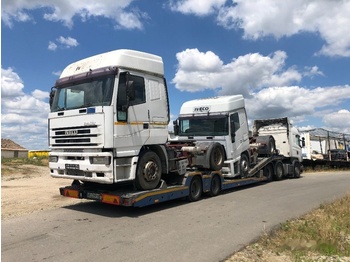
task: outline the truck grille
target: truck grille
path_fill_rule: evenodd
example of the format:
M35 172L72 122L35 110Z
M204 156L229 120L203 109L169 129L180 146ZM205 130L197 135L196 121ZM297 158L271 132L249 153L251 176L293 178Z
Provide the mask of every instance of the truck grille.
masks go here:
M100 141L100 133L97 125L93 125L89 126L81 126L62 128L53 128L51 132L51 146L54 147L78 146L98 146Z

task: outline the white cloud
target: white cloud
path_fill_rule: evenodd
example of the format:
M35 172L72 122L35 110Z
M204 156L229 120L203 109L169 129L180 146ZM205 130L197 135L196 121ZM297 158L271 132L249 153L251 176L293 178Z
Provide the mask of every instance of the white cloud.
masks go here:
M271 35L276 38L287 37L303 32L309 32L319 35L325 42L324 46L316 53L321 55L350 57L350 36L348 27L350 23L350 1L336 0L329 1L327 0L286 0L282 1L274 0L257 0L253 1L239 0L228 1L214 0L209 1L193 0L183 0L179 1L170 1L170 9L185 14L193 14L199 16L203 16L215 13L218 24L228 29L243 29L244 33L244 38L256 40Z
M66 26L71 28L73 25L73 17L78 16L83 22L93 17L103 17L114 20L117 28L134 29L142 29L143 27L142 20L148 18L147 14L139 11L140 10L128 8L134 0L118 0L120 1L110 0L99 1L91 0L80 1L62 0L57 0L53 1L41 0L22 1L16 0L3 0L1 8L2 14L2 20L6 26L12 27L15 22L25 22L33 20L30 15L29 10L41 9L44 13L43 16L47 21L61 22Z
M62 71L60 70L58 71L56 71L52 72L52 74L59 77L61 75Z
M318 111L336 107L336 106L345 101L350 99L350 86L348 85L342 86L320 87L312 89L308 89L296 86L272 87L261 90L253 95L251 98L246 99L246 103L248 114L252 118L263 118L284 117L286 116L301 119L305 116L313 115L314 116L318 115Z
M269 56L263 56L258 53L249 54L233 59L229 64L224 64L219 57L210 51L205 53L201 52L197 49L186 49L186 50L176 54L178 61L178 67L173 82L178 90L192 92L201 91L205 89L210 89L217 90L219 94L241 94L248 95L254 90L268 86L279 86L288 85L295 82L299 82L302 78L302 74L292 67L286 69L284 68L287 57L286 53L282 51L277 51L273 54Z
M79 45L78 41L75 39L70 37L66 37L66 38L62 36L61 36L56 40L66 48L75 47Z
M179 68L180 68L185 71L196 71L213 72L218 71L222 67L223 63L218 56L213 53L214 52L209 51L205 53L200 52L198 49L187 49L184 51L176 54L176 57L179 62Z
M37 89L30 94L23 93L24 84L19 75L10 68L7 69L2 69L1 82L2 101L1 102L1 133L2 137L12 139L29 150L34 149L43 149L47 148L47 144L46 140L47 136L47 116L49 112L49 106L46 101L48 98L49 93Z
M327 126L332 127L333 132L334 131L341 132L345 132L349 134L350 134L350 111L346 109L342 109L342 110L328 114L323 117L323 121L326 125Z
M44 100L49 97L49 92L43 91L36 89L32 92L32 96L37 99L40 100Z
M316 66L312 66L314 67L305 67L305 73L304 71L303 75L311 78L311 79L315 77L313 76L324 76L323 72L319 70L320 69Z
M79 44L77 40L71 37L65 37L61 36L56 39L57 43L53 42L54 41L49 41L49 44L48 49L52 51L54 51L58 48L63 49L69 49L69 48L78 46Z
M49 41L48 50L55 51L57 48L58 47L57 44L51 41Z
M10 97L14 97L23 95L23 91L22 90L24 86L22 81L18 75L18 74L13 71L13 68L10 67L6 69L1 68L1 94L2 98Z
M180 12L186 14L194 14L200 16L204 16L212 13L219 8L225 4L226 0L204 0L206 1L200 0L181 0L179 1L171 1L169 2L169 6L171 10Z

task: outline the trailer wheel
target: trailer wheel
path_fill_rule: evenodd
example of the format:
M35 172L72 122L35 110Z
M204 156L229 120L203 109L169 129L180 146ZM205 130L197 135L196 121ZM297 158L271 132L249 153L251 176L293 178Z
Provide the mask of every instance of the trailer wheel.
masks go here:
M271 182L273 178L274 173L273 172L273 166L270 164L268 164L268 165L264 167L263 171L263 175L267 178L266 180L267 182Z
M293 177L296 178L300 178L300 172L301 174L300 169L300 163L298 161L294 161L293 164Z
M249 165L249 160L246 154L242 154L241 156L240 163L240 171L241 177L247 177L249 172L249 168L250 164Z
M209 194L211 197L216 196L220 193L221 189L221 180L219 176L218 175L214 175L211 180L211 182Z
M282 180L284 176L284 172L283 163L281 161L277 161L275 164L274 180L275 179L277 181Z
M135 182L136 188L140 190L147 190L154 189L159 184L161 177L162 172L161 167L161 162L158 155L155 152L151 151L146 151L140 155L137 168Z
M223 165L225 159L225 155L223 147L219 143L215 143L212 147L211 151L210 152L210 169L217 171L221 169Z
M189 193L188 197L187 197L190 202L198 201L201 197L202 193L202 183L199 177L193 177L190 184L189 189Z

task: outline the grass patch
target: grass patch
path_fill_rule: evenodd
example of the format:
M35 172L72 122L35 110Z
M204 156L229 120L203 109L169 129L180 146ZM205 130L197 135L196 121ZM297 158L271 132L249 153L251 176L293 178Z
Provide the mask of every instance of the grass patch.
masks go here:
M320 257L324 256L329 257L333 256L340 257L350 257L350 193L348 195L329 204L323 204L317 209L300 218L281 224L280 229L274 232L270 235L265 235L259 240L259 244L276 254L286 254L295 261L314 261L311 257Z
M14 173L19 174L27 174L31 172L35 167L36 166L41 166L45 167L46 165L48 168L48 157L37 157L35 158L1 158L1 175L4 176L10 176L14 174Z
M46 157L37 157L33 158L1 158L1 164L7 166L16 167L22 165L28 165L43 166L47 166L48 164L48 158Z

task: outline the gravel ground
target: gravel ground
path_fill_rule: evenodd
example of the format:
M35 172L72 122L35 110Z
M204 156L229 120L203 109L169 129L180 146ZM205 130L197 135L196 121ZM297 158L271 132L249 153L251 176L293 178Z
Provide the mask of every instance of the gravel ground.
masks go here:
M21 169L13 169L13 171L6 175L2 174L1 179L1 219L4 220L44 210L47 210L78 203L85 200L81 200L64 197L59 194L59 188L68 185L72 182L67 179L55 179L50 177L48 167L28 165L29 166L21 166ZM26 174L22 170L29 170Z

